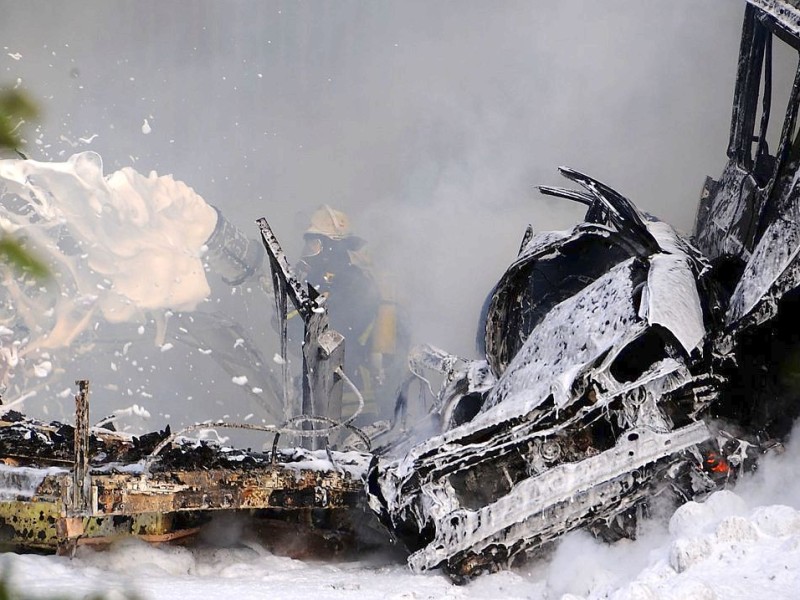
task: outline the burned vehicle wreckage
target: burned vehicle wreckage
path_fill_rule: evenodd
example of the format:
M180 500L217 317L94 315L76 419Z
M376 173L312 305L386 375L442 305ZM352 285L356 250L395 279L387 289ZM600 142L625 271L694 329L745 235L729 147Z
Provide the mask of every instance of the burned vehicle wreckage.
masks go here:
M288 368L284 366L284 425L260 428L275 438L270 452L241 452L189 444L167 431L150 439L123 440L116 434L88 428L85 383L81 386L75 427L39 424L9 413L3 419L0 442L4 457L0 518L7 541L21 546L68 549L88 540L108 540L114 532L168 539L190 531L214 510L257 510L282 519L293 510L371 509L392 536L409 548L409 564L416 572L443 567L457 582L504 567L573 529L585 527L608 539L635 535L637 521L657 495L680 503L723 487L786 438L800 409L796 379L800 360L800 335L793 315L800 301L800 138L796 121L800 98L800 69L796 74L774 154L766 143L772 108L772 41L800 50L800 9L792 1L748 0L745 12L727 165L720 179L705 181L693 236L686 239L598 180L564 167L560 173L580 189L541 187L542 192L586 205L586 219L568 231L536 233L527 228L518 256L494 288L485 311L484 360L466 360L431 347L414 349L391 429L371 437L354 426L354 415L342 420L342 388L353 387L343 371L345 338L328 326L324 303L296 279L267 221L258 221L272 271L278 315L286 316L290 302L306 322L301 405L292 409ZM411 424L412 388L425 380L427 370L439 372L444 382L420 424ZM279 450L278 441L282 434L305 440L305 448ZM286 320L281 318L282 352L286 356ZM414 429L434 433L420 442Z

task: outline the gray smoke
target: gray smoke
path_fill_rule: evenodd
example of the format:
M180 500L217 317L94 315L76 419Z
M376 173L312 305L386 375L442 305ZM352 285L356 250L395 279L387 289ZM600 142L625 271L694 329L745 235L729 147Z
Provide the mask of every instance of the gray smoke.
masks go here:
M156 1L59 3L2 1L0 81L27 89L42 106L43 122L29 134L27 150L37 160L63 160L75 151L93 149L103 156L107 173L124 166L175 174L218 208L236 225L256 238L255 218L266 215L293 261L298 255L307 216L323 201L349 212L359 234L369 241L377 267L393 272L412 325L414 342L429 342L460 355L471 356L480 305L516 252L527 222L539 230L571 227L582 215L578 207L538 196L534 184L561 184L555 168L562 163L583 170L617 188L644 209L689 232L704 175L718 175L724 163L743 2L588 0L521 2L336 2L260 1L169 3ZM237 304L222 287L220 306L249 328L270 357L270 303L256 291ZM150 375L157 393L174 396L171 412L183 415L180 363ZM194 415L216 418L231 409L223 404L228 377L216 377L214 394L194 398ZM240 418L249 409L234 408Z

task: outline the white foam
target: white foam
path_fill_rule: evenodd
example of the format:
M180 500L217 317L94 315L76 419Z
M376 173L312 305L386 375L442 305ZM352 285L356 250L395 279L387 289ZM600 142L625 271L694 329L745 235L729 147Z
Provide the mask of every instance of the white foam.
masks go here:
M169 175L161 176L153 172L146 176L126 167L105 177L101 157L92 151L72 155L67 161L50 163L27 160L0 160L0 190L5 188L0 210L0 233L25 237L27 247L47 264L55 276L44 282L18 277L5 265L0 265L4 286L4 303L11 315L0 336L0 385L6 386L19 366L11 363L19 358L28 359L33 376L47 377L58 363L42 360L43 352L69 348L83 333L97 327L100 321L145 323L150 315L160 315L169 310L192 311L211 294L201 257L204 245L216 225L217 212L188 186ZM24 332L16 339L8 333L13 331Z

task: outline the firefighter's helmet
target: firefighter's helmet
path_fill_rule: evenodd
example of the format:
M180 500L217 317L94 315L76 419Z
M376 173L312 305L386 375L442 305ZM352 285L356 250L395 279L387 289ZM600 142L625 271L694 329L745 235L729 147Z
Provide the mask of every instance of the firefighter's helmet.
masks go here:
M324 236L336 240L342 240L351 237L350 221L348 216L343 212L335 209L326 204L316 210L311 216L310 225L304 234L307 236Z
M305 245L302 256L306 258L319 255L332 244L350 252L355 252L361 249L366 243L364 239L352 234L349 217L343 212L333 208L326 204L321 206L312 214L309 227L304 233ZM326 242L323 238L331 241Z

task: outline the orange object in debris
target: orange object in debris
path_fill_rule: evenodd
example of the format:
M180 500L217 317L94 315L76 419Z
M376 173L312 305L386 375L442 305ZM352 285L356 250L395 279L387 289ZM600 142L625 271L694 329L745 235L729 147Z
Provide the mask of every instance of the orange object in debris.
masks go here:
M705 464L710 471L716 473L728 473L730 470L730 466L726 459L720 456L715 451L709 451L706 457Z

